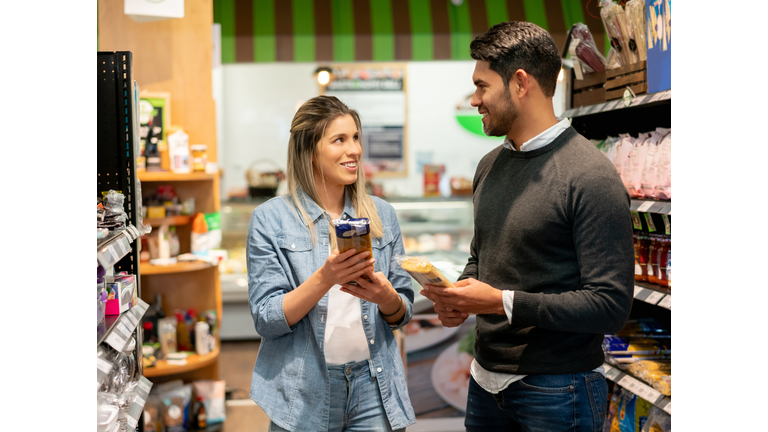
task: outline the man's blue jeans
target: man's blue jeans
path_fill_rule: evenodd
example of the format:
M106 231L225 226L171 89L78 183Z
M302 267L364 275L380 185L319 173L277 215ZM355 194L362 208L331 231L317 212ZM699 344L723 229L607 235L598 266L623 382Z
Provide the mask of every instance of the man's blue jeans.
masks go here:
M519 431L524 432L597 432L601 430L607 403L607 384L603 375L598 372L581 373L557 375L530 375L509 385L506 389L495 395L488 392L481 387L470 377L465 425L467 432Z

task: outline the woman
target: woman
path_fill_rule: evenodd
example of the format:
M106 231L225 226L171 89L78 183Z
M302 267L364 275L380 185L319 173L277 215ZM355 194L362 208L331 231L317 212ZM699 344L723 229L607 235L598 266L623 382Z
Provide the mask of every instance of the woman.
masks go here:
M251 397L271 418L270 431L385 431L402 430L416 421L407 391L403 364L392 331L406 325L412 316L413 294L410 277L392 258L404 252L400 231L393 207L384 201L367 195L362 167L361 126L358 114L333 96L318 96L305 103L293 118L289 142L287 175L289 194L271 199L254 210L250 223L247 248L250 306L256 329L262 339L251 383ZM370 219L373 254L351 250L340 254L337 247L332 220L361 217Z

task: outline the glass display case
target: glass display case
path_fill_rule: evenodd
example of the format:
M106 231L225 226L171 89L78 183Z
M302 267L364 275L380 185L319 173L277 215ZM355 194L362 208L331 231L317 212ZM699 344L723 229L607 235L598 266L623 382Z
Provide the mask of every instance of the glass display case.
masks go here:
M463 270L469 256L469 248L473 233L473 208L471 197L455 198L392 198L387 200L395 209L400 226L406 254L427 257L449 280L456 280ZM223 202L221 208L222 248L227 250L228 258L219 265L223 308L220 333L222 340L253 339L259 337L254 328L248 303L248 291L246 273L246 241L251 214L256 207L269 198L255 198L244 201L233 201ZM413 287L415 292L414 313L422 313L432 311L432 302L419 294L421 287L413 280Z

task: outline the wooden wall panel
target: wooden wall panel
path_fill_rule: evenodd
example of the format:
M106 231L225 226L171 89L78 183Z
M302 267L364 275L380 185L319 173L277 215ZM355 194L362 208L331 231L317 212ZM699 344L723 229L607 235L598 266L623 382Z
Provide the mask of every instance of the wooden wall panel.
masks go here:
M137 23L123 13L123 1L107 0L98 0L98 34L99 50L106 51L126 50L133 52L134 74L141 90L171 92L171 119L173 124L181 126L189 136L189 144L208 144L208 161L217 161L215 111L212 90L212 39L213 7L212 0L185 0L185 17L180 19L169 19L145 23Z

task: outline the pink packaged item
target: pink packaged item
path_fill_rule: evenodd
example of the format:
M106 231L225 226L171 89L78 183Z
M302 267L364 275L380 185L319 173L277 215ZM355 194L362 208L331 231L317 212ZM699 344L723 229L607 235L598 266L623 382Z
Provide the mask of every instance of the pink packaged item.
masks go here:
M657 154L658 160L658 169L656 187L656 198L662 200L671 200L671 129L670 132L662 137Z
M620 140L616 143L613 162L623 182L624 181L625 169L629 161L629 154L633 147L634 139L628 134L620 134Z
M646 164L649 147L648 142L651 137L651 133L643 133L638 136L634 143L629 155L629 161L626 167L626 171L623 178L625 186L631 198L643 198L642 179L644 169Z
M648 149L645 166L643 173L641 186L644 197L648 199L656 199L656 192L655 188L658 174L657 164L658 160L656 156L658 152L658 145L662 136L658 131L650 132L651 138L647 141Z

